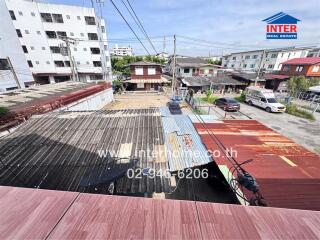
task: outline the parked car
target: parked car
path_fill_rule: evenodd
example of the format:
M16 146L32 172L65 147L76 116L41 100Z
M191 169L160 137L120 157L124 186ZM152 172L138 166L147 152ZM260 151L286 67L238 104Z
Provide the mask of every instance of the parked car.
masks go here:
M179 115L182 114L181 108L179 102L177 101L171 101L167 103L167 105L171 114L175 115Z
M215 105L227 111L239 111L240 109L240 103L234 99L232 98L220 98L215 101Z
M254 105L260 107L264 109L268 112L285 112L286 108L283 104L279 103L275 98L275 96L272 90L269 90L257 87L248 87L246 90L246 95L245 102L246 102L250 105Z

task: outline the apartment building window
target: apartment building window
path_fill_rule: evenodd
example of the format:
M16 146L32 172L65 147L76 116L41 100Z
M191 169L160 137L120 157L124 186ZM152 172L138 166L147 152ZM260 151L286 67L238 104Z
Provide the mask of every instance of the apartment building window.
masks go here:
M143 67L136 66L135 69L135 75L143 75Z
M31 51L32 50L34 50L36 49L32 46L30 46Z
M0 70L9 70L10 68L9 63L7 59L0 59Z
M34 62L38 65L39 65L39 61Z
M105 27L103 26L101 26L101 29L102 33L105 33Z
M57 34L58 38L66 38L67 37L67 33L63 31L57 31Z
M58 67L64 67L64 62L62 61L54 61L55 66Z
M156 68L154 67L148 67L148 75L156 75Z
M94 17L86 16L85 17L85 21L87 25L96 25L95 20L95 18Z
M71 65L70 66L70 61L66 61L64 62L66 67L70 67Z
M77 51L77 49L78 48L74 47L74 51Z
M37 34L40 35L41 35L41 31L37 31Z
M80 33L80 36L83 37L84 37L84 33Z
M234 64L233 65L232 63L231 68L234 68ZM227 65L224 66L227 67Z
M18 13L20 16L23 16L23 14L20 10Z
M70 15L66 15L66 18L69 19L70 19Z
M24 33L29 34L29 31L27 30L24 31L26 32Z
M277 53L276 55L275 53L271 55L271 58L276 58L277 57Z
M76 19L81 20L81 17L79 16L76 17L78 18Z
M31 12L31 16L35 16L35 13L33 12Z
M46 34L48 38L53 39L57 38L56 32L54 31L46 31Z
M184 71L184 73L190 73L190 69L189 68L185 68Z
M233 57L232 60L236 60L236 57Z
M104 50L108 50L108 45L104 45Z
M94 68L95 67L101 67L102 66L101 61L93 61Z
M83 51L87 51L87 48L83 48Z
M59 23L64 23L62 14L52 14L52 19L53 17L54 22Z
M42 47L42 50L45 50L45 47Z
M102 80L102 78L103 80L102 75L90 75L90 80Z
M246 55L245 58L246 59L250 59L250 55Z
M28 53L27 47L24 45L23 44L22 48L24 52L24 53Z
M29 67L32 68L33 68L33 66L32 61L28 60L27 62Z
M52 17L50 13L40 13L41 18L43 22L53 22L53 21Z
M50 46L50 49L52 53L56 54L60 54L60 48L56 46Z
M110 60L109 56L106 56L106 62L109 62Z
M50 61L45 61L47 62L45 63L49 65L50 63Z
M20 29L16 29L17 34L19 38L22 38L21 30Z
M253 59L257 59L258 57L258 55L253 55Z
M243 64L243 68L246 68L247 66L247 64Z
M9 10L9 14L10 14L12 20L16 20L16 17L13 10Z
M78 64L76 65L80 65L80 61L75 62Z
M273 69L274 65L270 64L268 65L268 69Z
M98 48L90 48L91 52L91 54L100 54L100 49Z
M255 68L255 64L251 64L250 67L251 68Z
M98 40L98 35L95 33L88 33L88 36L89 40Z

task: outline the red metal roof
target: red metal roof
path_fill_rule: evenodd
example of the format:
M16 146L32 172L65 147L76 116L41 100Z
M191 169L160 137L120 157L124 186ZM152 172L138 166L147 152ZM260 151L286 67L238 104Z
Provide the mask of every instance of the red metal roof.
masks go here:
M307 57L303 58L296 58L288 60L289 61L282 62L282 65L311 65L315 64L320 63L320 57Z
M291 77L287 75L275 74L268 73L263 76L267 79L280 79L280 80L284 79L288 79Z
M257 207L247 207L238 205L172 200L165 200L131 197L90 194L71 192L6 187L0 186L0 239L319 239L319 232L320 212Z
M236 160L240 162L250 159L254 161L244 165L245 169L256 178L264 196L270 206L275 207L291 208L315 210L320 210L320 156L307 150L294 142L260 123L254 120L226 120L219 123L207 123L206 127L217 136L224 146L237 151ZM194 123L206 147L212 151L221 150L201 124ZM216 164L231 166L225 156L221 155L220 157L215 157ZM245 195L250 199L251 193Z

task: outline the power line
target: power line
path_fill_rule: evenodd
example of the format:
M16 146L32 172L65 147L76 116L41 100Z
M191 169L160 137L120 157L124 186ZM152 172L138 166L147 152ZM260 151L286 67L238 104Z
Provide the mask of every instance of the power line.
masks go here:
M149 56L150 54L150 53L142 42L138 36L132 28L121 12L118 8L113 1L114 0L110 0L113 5L116 9L122 18L126 23L127 25L133 33L137 39L138 39L140 43L146 51L148 54Z
M125 6L132 17L133 18L140 29L144 34L148 40L149 42L156 54L158 54L154 46L147 33L140 20L132 6L129 1L130 0L127 0L127 2L135 17L136 18L134 18L129 10L123 0L121 0Z

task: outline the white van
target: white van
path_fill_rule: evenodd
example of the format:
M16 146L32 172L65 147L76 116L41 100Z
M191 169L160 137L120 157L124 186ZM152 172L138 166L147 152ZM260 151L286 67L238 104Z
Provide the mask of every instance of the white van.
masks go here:
M258 87L247 87L246 90L246 97L245 101L250 105L254 105L260 107L264 109L268 112L285 112L286 109L284 105L280 103L278 103L272 90L270 90Z

